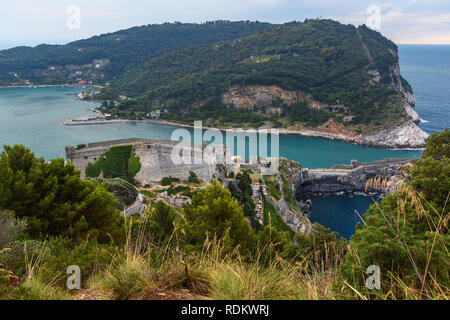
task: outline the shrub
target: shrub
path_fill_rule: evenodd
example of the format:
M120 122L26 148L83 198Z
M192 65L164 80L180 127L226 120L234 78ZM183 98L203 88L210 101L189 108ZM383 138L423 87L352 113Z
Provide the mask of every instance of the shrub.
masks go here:
M69 266L76 265L80 267L81 273L82 286L85 287L90 277L107 269L113 263L118 263L124 258L123 251L113 245L99 244L96 240L84 241L75 241L71 239L57 237L52 239L47 243L48 253L42 261L39 267L39 274L44 281L50 282L62 288L66 285L67 276L66 271Z
M12 210L17 218L23 219L27 222L30 235L35 238L45 235L64 235L75 238L96 237L103 242L109 241L111 236L116 239L123 237L121 222L113 197L106 189L104 185L80 179L80 174L71 163L65 163L64 159L55 159L47 162L42 158L37 159L31 151L23 146L17 145L13 147L5 146L0 159L0 209Z
M188 182L191 183L196 184L200 183L200 181L195 173L196 172L190 171L189 170L189 175Z
M69 300L70 296L62 290L45 283L44 281L37 276L22 282L17 286L11 284L11 280L12 274L4 269L0 269L0 300Z
M167 186L172 184L173 183L180 182L180 179L171 177L164 177L161 182L162 187L163 186Z
M413 298L435 298L443 295L448 297L448 289L450 282L448 271L449 254L447 246L450 241L447 224L448 218L448 202L450 186L450 167L448 159L448 144L450 131L435 134L427 142L427 149L422 158L406 169L409 179L393 193L388 195L381 203L372 205L364 216L364 226L358 224L356 232L350 242L352 249L348 254L340 269L342 275L360 294L374 297ZM366 268L376 264L381 270L381 290L377 293L365 288Z
M189 247L195 249L201 249L207 237L211 239L215 237L220 240L223 240L223 244L227 251L231 251L233 248L238 247L243 255L248 255L255 242L256 237L251 229L247 220L244 216L243 210L236 200L232 200L231 193L218 182L215 181L204 189L199 190L192 196L192 203L184 203L184 213L186 220L183 229L186 235L186 240Z
M42 260L48 253L48 249L45 244L39 241L35 240L24 240L22 241L16 241L9 243L8 247L0 253L0 264L4 266L7 270L11 271L15 275L21 277L25 276L28 271L35 265L40 263Z
M5 211L0 211L0 250L8 244L16 240L17 240L18 236L26 230L27 226L26 221L15 218L11 212Z

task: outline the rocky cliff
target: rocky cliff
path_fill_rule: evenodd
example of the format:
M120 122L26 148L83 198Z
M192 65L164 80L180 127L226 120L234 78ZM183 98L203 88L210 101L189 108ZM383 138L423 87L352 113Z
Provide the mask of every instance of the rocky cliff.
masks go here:
M405 112L405 117L410 119L399 125L367 135L362 135L346 130L343 125L330 120L330 124L325 124L317 128L295 128L283 129L280 133L295 134L341 140L347 142L376 147L393 148L420 148L424 147L428 134L415 124L421 121L419 116L412 106L415 102L414 96L409 87L405 88L402 84L402 79L397 68L392 68L392 87L402 94L402 106ZM278 99L287 105L299 102L306 102L310 108L318 110L324 110L343 115L348 114L348 108L341 104L330 105L315 100L312 95L301 91L295 91L285 90L277 86L234 86L222 95L222 102L233 107L265 114L280 115L283 111L281 107L273 107L272 102ZM351 120L352 116L347 116L343 118Z
M287 105L299 102L306 102L310 108L316 109L339 110L347 110L344 106L339 104L333 105L322 103L314 99L311 94L301 91L286 90L275 85L269 86L253 86L235 86L229 89L226 93L222 94L222 102L226 105L230 105L236 108L255 111L261 111L267 113L281 113L281 108L272 108L272 102L278 99Z
M415 124L412 119L402 125L394 127L390 129L384 130L374 134L364 136L357 140L361 144L370 146L390 148L421 148L425 147L425 142L429 135Z
M311 230L311 224L308 218L303 213L298 202L296 201L294 187L296 182L301 174L301 166L296 162L281 158L279 170L274 179L276 184L278 185L281 192L281 198L278 200L271 196L269 187L268 193L268 197L266 197L266 201L272 205L288 227L295 232L309 234Z
M367 181L372 178L380 178L380 180L388 180L399 174L404 166L409 164L412 160L408 159L391 159L365 164L359 164L354 160L350 166L342 165L336 165L328 169L302 169L295 186L296 196L297 200L306 200L310 197L316 195L342 194L352 194L356 192L366 193L367 192L379 192L379 189L367 188Z

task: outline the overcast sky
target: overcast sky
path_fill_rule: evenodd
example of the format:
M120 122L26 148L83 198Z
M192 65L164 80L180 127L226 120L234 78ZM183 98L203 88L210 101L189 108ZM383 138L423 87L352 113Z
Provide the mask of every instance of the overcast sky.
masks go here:
M365 23L372 14L366 13L369 7L375 5L381 9L381 27L379 31L398 44L410 43L425 44L450 44L450 0L401 0L379 1L352 0L177 0L21 0L0 0L0 49L21 45L36 45L42 43L65 43L103 33L111 32L134 26L156 23L179 21L184 22L201 22L213 20L256 20L277 23L281 23L295 20L302 21L306 18L331 18L341 22L359 25ZM76 12L68 13L68 8L74 5L81 9L80 29L77 28Z

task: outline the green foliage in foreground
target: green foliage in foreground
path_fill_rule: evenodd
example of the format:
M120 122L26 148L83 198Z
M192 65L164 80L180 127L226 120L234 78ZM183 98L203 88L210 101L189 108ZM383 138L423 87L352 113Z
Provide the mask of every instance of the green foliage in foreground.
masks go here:
M129 118L144 117L156 105L170 111L161 115L164 119L182 122L212 119L215 125L236 124L258 126L269 123L298 122L316 127L334 116L326 110L310 110L305 104L299 103L288 106L282 105L282 122L279 116L266 114L266 106L255 106L260 113L227 108L220 97L231 88L239 86L277 86L286 90L309 93L316 100L329 105L342 104L348 109L339 116L354 115L353 124L362 126L383 127L395 125L405 120L406 115L402 107L402 95L390 86L392 80L390 70L398 63L397 46L377 32L371 30L365 26L344 25L334 21L314 19L303 22L294 22L272 27L263 31L244 36L237 41L233 39L198 47L187 47L150 60L139 68L126 74L126 79L120 79L113 83L114 90L108 88L103 91L101 98L110 93L110 98L115 97L110 91L124 93L131 98L107 111L122 117ZM370 61L365 53L359 35L367 46L374 61ZM374 81L369 71L379 71L381 81ZM400 77L405 89L411 88L406 81Z
M219 182L214 181L213 183L204 189L199 190L192 196L192 203L186 203L184 206L184 213L186 222L183 228L186 235L186 241L189 247L196 249L201 248L207 238L211 239L216 238L223 241L225 251L231 252L235 248L239 246L241 253L248 256L255 243L256 237L244 215L243 209L236 200L232 199L231 194L228 190L223 188Z
M13 211L16 217L23 219L27 222L29 235L35 238L48 235L62 235L75 238L95 237L104 242L109 241L111 237L118 239L122 238L121 220L116 208L116 202L103 185L81 179L80 174L72 164L67 163L62 159L57 159L47 162L42 158L37 159L30 150L19 144L13 147L5 146L0 159L0 209Z
M278 214L274 207L264 199L264 225L269 226L273 226L277 230L284 233L285 232L291 236L293 236L294 232L289 228L283 220Z
M372 265L380 266L382 275L381 284L381 291L371 291L370 294L375 296L404 294L406 298L433 298L434 294L447 290L450 286L450 281L448 264L450 260L448 245L450 241L450 236L448 232L450 179L450 157L448 145L450 133L447 128L444 132L432 136L427 142L427 147L423 157L406 170L409 178L401 188L396 192L387 196L381 203L372 205L364 217L364 226L359 224L355 234L351 239L350 243L353 249L347 256L345 262L341 266L341 273L346 280L359 291L364 294L369 292L364 285L368 276L365 273L366 268Z
M36 276L22 283L17 287L10 285L12 275L6 270L0 268L0 300L68 300L72 297L63 290L54 287L50 285L45 281Z
M255 208L256 206L252 198L253 195L252 182L248 172L243 172L245 173L239 175L239 180L237 184L233 181L229 184L228 190L230 190L232 197L238 201L243 207L244 212L244 216L248 218L250 221L252 228L258 230L260 226L255 217Z
M48 241L23 239L24 218L14 218L10 213L0 212L0 299L67 299L67 294L63 291L65 271L69 264L82 265L84 286L92 284L108 297L115 299L141 298L160 288L173 291L187 289L190 293L217 299L353 299L448 299L450 286L448 264L450 258L447 245L450 241L448 231L450 174L448 144L450 132L447 130L431 137L427 142L427 151L405 171L405 183L390 194L379 204L374 204L364 216L364 225L358 225L356 233L349 242L315 223L309 235L295 234L292 242L287 232L281 232L273 225L266 225L256 234L244 216L243 208L220 183L215 181L210 185L195 192L190 203L185 203L183 210L171 207L162 202L151 205L144 217L132 218L126 243L118 246L102 244L93 239L87 240L69 239L63 236L50 237ZM381 290L369 289L364 285L367 278L366 270L371 264L381 267ZM6 165L11 149L2 156L2 173L14 171ZM16 287L10 283L17 276L26 279ZM17 157L16 166L23 166L27 157Z
M22 233L26 230L28 224L24 221L16 218L12 212L4 211L0 211L0 249L12 242Z

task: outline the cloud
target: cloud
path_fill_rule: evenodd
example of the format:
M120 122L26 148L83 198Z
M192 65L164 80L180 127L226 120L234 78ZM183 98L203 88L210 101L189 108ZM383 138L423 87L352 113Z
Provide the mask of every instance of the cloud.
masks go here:
M307 18L332 18L344 23L361 24L366 23L368 16L366 9L372 5L380 5L382 16L382 33L396 42L406 43L419 42L427 43L436 41L450 44L450 0L391 0L387 1L367 0L210 0L135 0L131 1L121 0L19 0L9 1L1 0L0 5L0 38L4 42L19 44L61 43L143 24L179 21L186 22L201 22L213 20L255 20L279 23L295 20L301 21ZM80 30L67 30L66 25L67 16L66 7L74 4L80 6L82 13L82 26Z

